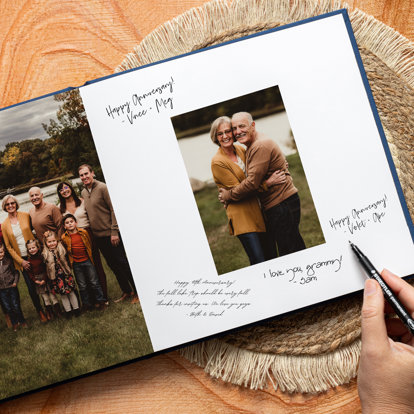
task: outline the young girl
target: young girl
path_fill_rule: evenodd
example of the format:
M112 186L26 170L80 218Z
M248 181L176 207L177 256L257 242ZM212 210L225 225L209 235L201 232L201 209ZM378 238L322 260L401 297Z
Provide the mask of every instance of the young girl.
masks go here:
M46 309L46 316L49 321L53 319L52 305L54 307L54 311L57 316L60 315L60 307L57 298L51 291L47 282L48 280L45 264L42 257L40 243L38 239L30 239L26 241L26 246L28 254L28 261L31 265L28 271L29 276L34 282L36 286L36 293L43 298Z
M7 313L10 317L13 328L16 332L19 325L24 328L27 328L27 324L23 315L20 304L20 298L17 286L19 278L19 273L15 268L12 260L5 255L5 249L4 245L0 245L0 300Z
M57 238L56 234L51 231L46 231L44 234L44 248L42 253L46 266L47 275L50 282L51 292L54 294L60 294L62 304L68 318L70 317L72 309L75 316L79 316L79 304L76 295L74 291L75 287L74 279L71 273L71 269L66 258L66 251L61 242Z

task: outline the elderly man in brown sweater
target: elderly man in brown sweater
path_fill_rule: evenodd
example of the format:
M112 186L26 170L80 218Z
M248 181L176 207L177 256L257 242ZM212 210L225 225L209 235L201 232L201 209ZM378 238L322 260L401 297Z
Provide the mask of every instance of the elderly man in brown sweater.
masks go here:
M60 238L63 229L62 224L62 215L59 208L56 206L43 200L43 193L39 187L32 187L29 191L29 197L33 206L29 212L32 225L36 233L36 237L43 243L43 236L46 231L52 231L57 234L58 239Z
M272 140L261 138L255 128L255 124L250 113L240 112L233 115L232 120L232 125L234 136L240 143L246 145L246 179L236 186L229 190L219 189L219 200L226 203L236 202L252 195L256 191L265 214L267 231L273 239L277 247L279 256L305 249L305 244L299 230L300 215L301 213L298 192L286 167L286 160L279 146ZM282 184L273 186L264 192L257 192L262 182L269 178L277 170L284 170L286 174L286 181Z
M117 223L108 190L106 184L99 181L94 178L94 173L90 165L85 164L80 166L78 170L79 176L85 187L81 194L84 200L85 208L89 218L91 229L95 238L97 245L116 277L119 285L123 293L121 297L114 302L119 302L131 296L133 304L138 302L137 292L121 238L119 232Z

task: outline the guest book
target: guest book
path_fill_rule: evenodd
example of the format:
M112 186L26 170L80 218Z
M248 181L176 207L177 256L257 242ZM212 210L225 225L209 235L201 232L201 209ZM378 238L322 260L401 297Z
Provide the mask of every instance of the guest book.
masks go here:
M33 207L27 190L40 186L45 202L59 204L57 186L60 181L70 182L75 193L82 188L77 167L87 163L96 180L106 182L114 214L106 235L120 235L130 267L140 303L114 302L122 293L115 268L105 265L109 305L103 310L91 310L71 319L57 318L44 324L39 321L22 277L18 285L22 310L30 328L13 331L1 323L3 354L1 398L7 398L195 341L361 290L366 277L349 247L349 240L356 243L380 270L385 266L404 278L414 273L414 228L345 9L326 14L96 80L1 110L0 115L1 162L0 183L3 195L13 193L20 202L19 211L29 211ZM297 223L304 247L282 252L281 243L290 236L286 217ZM236 193L235 184L245 190L225 207L219 202L217 185ZM238 165L226 159L218 145L231 145L233 129L235 154L241 154ZM257 221L256 228L241 231L235 209ZM285 171L280 183L266 183L274 171L275 160L283 160L278 169ZM266 258L256 263L248 246L261 247ZM250 134L260 143L254 151L248 142L246 161L243 139ZM210 167L221 153L218 166L225 180L220 183ZM93 240L102 237L91 219ZM271 260L265 245L275 248ZM277 202L267 202L276 193ZM0 219L3 223L8 215L7 210Z

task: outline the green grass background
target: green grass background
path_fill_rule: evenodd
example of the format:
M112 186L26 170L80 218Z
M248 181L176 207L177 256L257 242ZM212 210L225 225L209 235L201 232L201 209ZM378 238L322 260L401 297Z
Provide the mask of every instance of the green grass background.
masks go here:
M195 194L196 200L212 253L218 273L219 275L242 268L249 266L249 260L239 240L234 236L230 236L228 229L227 218L224 207L218 200L217 186L208 186ZM324 243L325 241L306 178L299 155L300 154L296 153L287 157L289 165L289 170L291 174L295 185L298 189L301 202L301 214L300 231L307 248Z
M44 323L40 322L31 301L23 277L21 277L18 285L23 313L29 325L29 329L19 329L16 333L6 327L4 316L0 310L0 398L4 398L87 373L151 353L153 350L140 305L132 304L127 300L117 304L112 301L122 294L115 277L102 258L108 282L108 296L112 299L106 310L94 310L68 320L63 318Z

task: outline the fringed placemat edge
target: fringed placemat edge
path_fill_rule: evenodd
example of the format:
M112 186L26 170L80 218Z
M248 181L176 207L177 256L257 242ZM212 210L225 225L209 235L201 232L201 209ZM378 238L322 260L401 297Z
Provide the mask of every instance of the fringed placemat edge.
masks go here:
M262 0L259 8L257 0L213 0L203 5L193 8L165 23L155 29L143 39L114 71L118 72L141 66L171 57L187 53L193 50L194 45L202 45L208 39L221 33L238 31L247 32L243 27L248 23L249 27L257 26L264 27L274 22L285 23L292 22L347 7L347 5L337 0L321 0L317 2L313 0L282 0L278 1L270 0Z
M304 19L344 8L349 9L348 5L337 0L297 0L293 1L289 0L263 0L258 8L256 0L213 0L199 7L193 8L169 21L159 26L143 39L114 71L119 72L190 52L194 49L194 45L205 45L207 40L213 37L217 38L219 34L229 32L249 33L255 27L262 30L279 24L283 24ZM376 55L408 83L414 89L414 44L395 30L360 10L355 8L350 14L351 23L357 40L358 46L367 48ZM246 24L246 16L249 16L247 28L242 29Z
M271 382L275 390L279 388L283 392L318 393L349 382L357 373L361 344L359 339L348 346L338 349L333 352L314 356L308 355L298 356L267 354L250 351L234 346L216 339L214 339L180 349L180 354L191 362L203 367L205 372L215 378L237 385L247 387L254 390L267 388Z
M414 43L403 36L397 31L358 9L356 9L350 13L350 19L357 43L359 47L364 47L379 58L391 69L397 74L412 88L414 88Z

